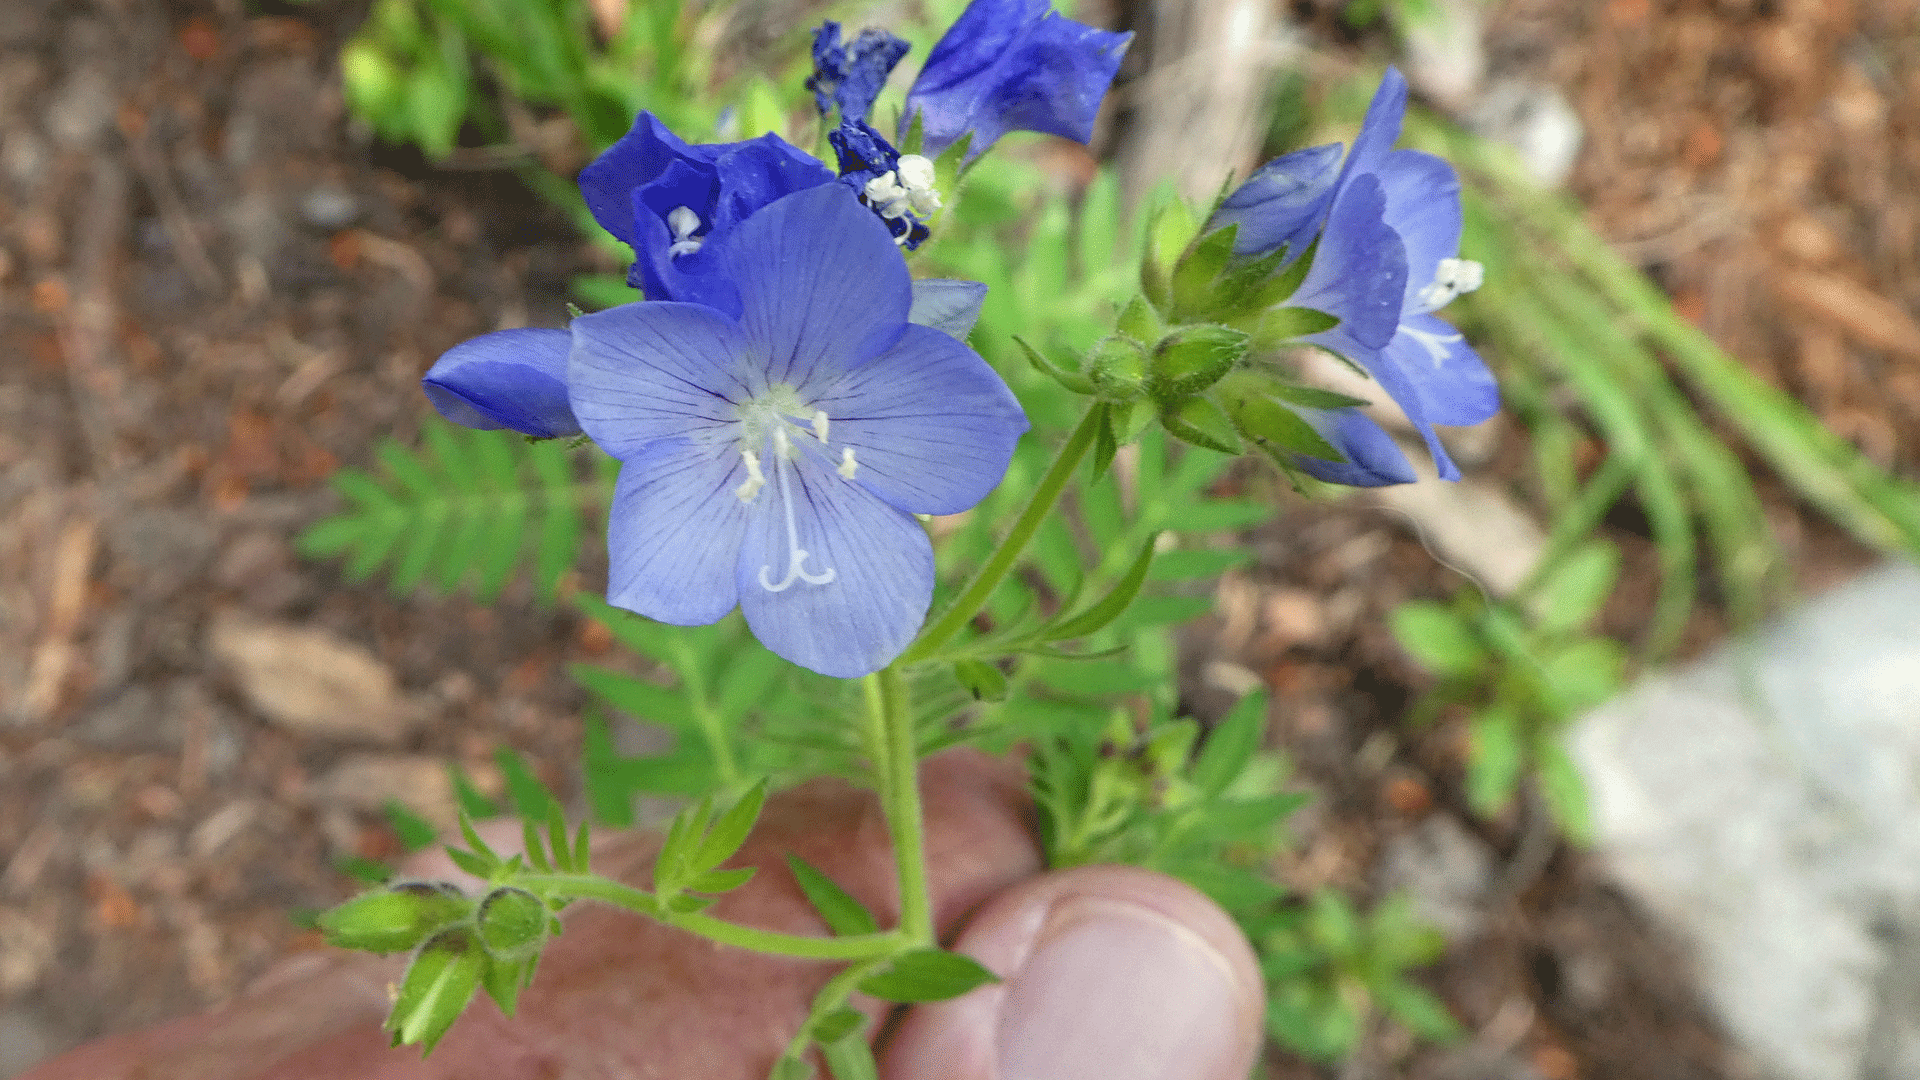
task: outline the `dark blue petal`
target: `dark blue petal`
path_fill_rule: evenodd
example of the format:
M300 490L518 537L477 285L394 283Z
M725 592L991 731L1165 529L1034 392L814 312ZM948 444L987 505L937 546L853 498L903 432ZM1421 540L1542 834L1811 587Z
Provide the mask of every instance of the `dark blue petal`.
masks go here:
M823 118L837 105L843 119L864 119L884 86L890 73L910 47L907 42L877 28L864 28L849 46L840 45L840 25L829 20L816 30L813 47L814 73L805 84L814 92L817 108Z
M1406 275L1405 252L1398 236L1383 220L1384 198L1379 181L1371 175L1356 177L1337 197L1307 275L1288 304L1320 311L1340 319L1336 327L1306 339L1364 366L1392 338L1399 325Z
M1412 466L1393 438L1375 422L1354 409L1324 410L1295 407L1295 411L1348 459L1344 462L1331 462L1303 455L1293 455L1293 461L1303 471L1323 481L1357 487L1375 487L1414 482L1417 478Z
M641 112L629 132L582 170L577 179L587 206L597 222L617 239L636 247L634 224L634 190L659 178L673 162L710 165L721 148L713 146L690 146L660 123L650 112Z
M962 342L966 340L981 313L988 287L983 283L950 279L919 279L912 283L912 299L908 318L911 323L934 328Z
M970 130L969 160L984 151L1008 130L1043 131L1084 142L1090 139L1096 114L1132 36L1099 30L1055 14L1047 0L975 0L935 46L908 96L902 131L918 113L924 132L923 153L933 157Z
M491 333L462 343L442 355L423 377L423 389L436 410L449 421L482 430L505 428L536 437L551 438L578 435L582 430L568 404L567 369L571 337L567 331L552 329L514 329Z
M1324 222L1335 191L1335 182L1340 172L1341 144L1335 143L1293 152L1262 165L1249 179L1226 198L1206 226L1209 231L1233 224L1238 226L1233 250L1237 255L1265 254L1287 246L1290 260L1303 252Z
M720 230L737 224L772 202L789 194L832 182L836 176L824 164L771 132L753 139L725 146L714 162L720 179L720 191L710 213L702 212L702 219Z
M778 477L769 474L767 486L759 492L737 563L737 591L742 611L754 635L774 653L813 671L833 677L854 678L879 670L901 653L919 631L930 603L934 574L931 546L921 523L818 462L804 456L783 468L793 507L793 519L800 548L809 554L803 567L816 576L831 568L834 580L820 585L797 579L781 591L769 591L761 577L777 584L787 573L791 555Z
M732 443L702 444L679 438L652 443L644 452L622 464L608 521L608 603L672 625L704 625L718 620L737 604L736 568L747 525L748 509L732 492L746 476L741 457Z
M906 329L912 286L906 267L885 226L843 185L829 183L778 200L739 226L723 250L726 272L739 287L742 325L750 351L766 365L757 375L768 385L786 384L802 390L866 362L893 344Z
M1029 428L1026 416L1004 382L982 358L953 338L925 326L912 326L893 348L843 376L812 403L831 417L832 447L852 447L856 457L855 481L895 507L911 513L952 514L976 505L1001 481L1019 437Z
M748 395L739 370L747 347L738 325L719 313L697 304L648 301L624 305L574 319L567 381L573 409L581 426L607 454L623 459L631 458L659 439L687 436L713 437L716 431L738 422L734 404Z
M1382 184L1386 203L1384 219L1400 236L1407 253L1408 273L1403 307L1407 312L1430 310L1416 298L1433 282L1440 260L1458 257L1463 222L1459 195L1460 183L1451 165L1436 156L1415 150L1394 150L1386 156L1376 174Z

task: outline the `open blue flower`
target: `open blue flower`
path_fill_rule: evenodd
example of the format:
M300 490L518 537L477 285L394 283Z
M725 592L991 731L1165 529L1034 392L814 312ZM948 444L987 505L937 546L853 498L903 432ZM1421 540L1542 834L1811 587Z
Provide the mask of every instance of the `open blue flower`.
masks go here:
M757 637L777 654L825 675L850 678L878 670L905 649L924 620L934 580L930 543L914 513L945 514L971 508L999 482L1027 419L1003 382L979 356L946 333L907 321L914 293L903 261L884 226L837 183L786 196L743 222L720 254L723 269L739 287L737 318L696 303L633 303L576 319L567 381L573 412L592 439L623 463L610 516L609 602L669 624L692 625L716 621L738 604Z
M1215 228L1235 224L1235 254L1259 256L1286 246L1291 259L1319 234L1314 266L1291 304L1319 309L1342 319L1339 326L1308 339L1362 366L1377 380L1424 438L1441 478L1458 479L1460 474L1434 432L1434 425L1471 425L1488 419L1499 407L1498 389L1487 366L1454 328L1431 313L1481 282L1480 264L1457 257L1462 223L1458 178L1449 164L1427 153L1391 149L1399 135L1407 100L1407 83L1397 69L1388 68L1351 149L1336 171L1338 143L1295 152L1267 164L1225 200L1208 225ZM1309 296L1313 283L1343 280L1343 275L1321 274L1322 260L1378 266L1385 251L1382 229L1393 234L1401 269L1394 283L1350 281L1330 295ZM1376 191L1355 202L1356 190Z
M806 81L806 87L814 93L817 108L824 119L837 105L843 120L865 120L894 67L910 48L906 41L877 28L865 28L849 43L842 45L840 23L827 21L816 29L812 49L814 72Z
M1084 143L1090 140L1095 116L1133 35L1096 29L1054 13L1049 0L974 0L933 49L908 94L902 134L917 114L923 127L922 152L933 157L971 131L967 159L977 157L1007 131L1024 130L1055 134Z
M627 279L649 299L697 302L737 316L741 304L734 284L722 268L721 250L730 231L758 210L784 195L833 181L834 175L821 162L770 133L751 140L722 144L687 144L650 114L642 112L629 132L581 172L578 182L590 212L603 227L634 250L635 258Z

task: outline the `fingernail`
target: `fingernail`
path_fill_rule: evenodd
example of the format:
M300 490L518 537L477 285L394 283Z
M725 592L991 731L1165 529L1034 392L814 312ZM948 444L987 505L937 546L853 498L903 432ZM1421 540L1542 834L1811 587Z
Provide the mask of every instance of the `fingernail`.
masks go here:
M1233 971L1226 958L1192 931L1141 905L1108 899L1079 897L1064 900L1049 916L1032 953L1007 985L1000 1018L998 1050L1001 1080L1195 1080L1222 1075L1238 1049L1236 1014L1238 998Z

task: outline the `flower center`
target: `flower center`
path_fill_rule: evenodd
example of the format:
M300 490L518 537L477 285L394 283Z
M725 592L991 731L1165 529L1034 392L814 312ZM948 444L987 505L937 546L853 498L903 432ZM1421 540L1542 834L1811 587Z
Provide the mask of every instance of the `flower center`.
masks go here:
M1484 267L1477 261L1446 257L1438 263L1434 279L1417 294L1415 299L1425 310L1432 311L1444 306L1457 296L1474 291L1484 282Z
M810 409L790 386L776 385L763 394L737 406L740 428L742 461L748 476L732 493L750 507L768 482L765 469L770 468L779 493L788 546L788 559L783 578L775 582L771 563L760 567L759 582L769 592L783 592L797 581L823 586L836 580L836 571L830 567L810 572L806 565L812 554L800 545L790 474L798 468L797 460L806 452L804 440L811 438L822 458L831 460L830 445L831 421L824 410ZM853 447L842 445L835 472L849 482L855 478L858 465ZM771 461L765 467L757 450L770 438L772 443Z
M701 222L696 212L685 206L679 206L670 211L667 216L667 222L674 241L668 249L669 257L675 257L700 251L703 243L703 239L694 237L693 233L701 227Z

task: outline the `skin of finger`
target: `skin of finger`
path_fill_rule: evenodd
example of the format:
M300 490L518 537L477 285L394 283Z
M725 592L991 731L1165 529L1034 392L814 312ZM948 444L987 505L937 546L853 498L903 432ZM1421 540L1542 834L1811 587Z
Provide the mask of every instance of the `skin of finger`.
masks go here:
M1127 866L1086 866L1044 874L1014 886L991 898L968 922L952 946L1008 980L1014 980L1053 927L1098 908L1143 908L1185 933L1196 935L1226 963L1234 989L1233 1035L1205 1062L1207 1080L1245 1080L1261 1045L1264 990L1257 959L1235 922L1209 898L1174 878ZM997 1080L998 1034L1010 982L986 986L954 1000L917 1007L907 1015L882 1056L882 1076L888 1080Z
M487 1002L475 1003L427 1060L411 1049L388 1050L380 1024L386 1008L385 988L400 973L397 961L332 953L305 975L278 976L218 1013L83 1047L26 1074L21 1080L434 1080L476 1076L505 1080L611 1080L615 1077L763 1078L806 1014L808 1003L836 966L757 955L726 947L599 905L582 903L567 911L565 932L550 943L512 1021ZM782 932L824 935L827 929L806 903L782 858L791 851L823 871L890 925L899 906L885 821L872 793L830 778L807 783L771 798L757 830L728 866L758 866L755 880L709 909L716 917ZM950 928L991 895L1040 871L1030 806L1018 767L969 750L930 758L922 768L929 871L938 925ZM657 836L630 832L594 850L594 870L637 885L648 886Z

